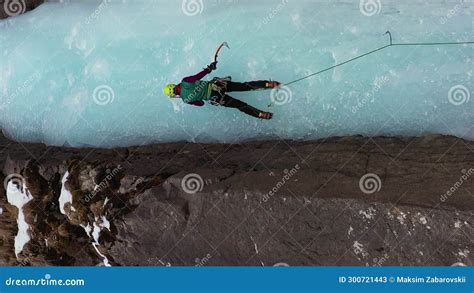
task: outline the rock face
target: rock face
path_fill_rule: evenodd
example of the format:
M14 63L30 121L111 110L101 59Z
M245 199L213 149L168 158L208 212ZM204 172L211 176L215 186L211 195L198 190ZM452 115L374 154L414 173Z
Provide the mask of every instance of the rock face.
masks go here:
M473 266L474 143L447 136L432 136L421 138L377 138L347 137L305 142L285 141L252 142L234 145L175 143L115 149L83 149L48 147L41 144L22 144L0 137L2 178L22 178L16 182L29 190L33 198L24 208L31 238L17 258L14 253L14 239L17 232L17 209L7 203L5 187L0 188L0 232L2 243L0 247L0 263L4 265L167 265L201 266L212 265L448 265L459 263Z
M44 0L0 0L0 19L5 19L5 18L17 16L24 13L29 11L35 8L44 2Z

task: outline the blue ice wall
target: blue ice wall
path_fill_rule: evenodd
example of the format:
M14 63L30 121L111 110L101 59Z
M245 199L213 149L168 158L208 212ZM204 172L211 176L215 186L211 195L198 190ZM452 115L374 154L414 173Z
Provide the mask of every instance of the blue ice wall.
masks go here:
M195 73L211 61L216 47L221 41L227 41L232 49L222 51L218 70L208 77L231 75L236 82L268 78L287 82L387 44L388 38L382 34L391 29L395 42L428 42L465 41L474 39L473 17L474 5L473 1L390 1L386 0L336 1L282 0L268 1L225 0L143 1L65 1L46 3L30 13L0 21L0 126L10 137L25 141L43 141L49 144L78 146L87 145L108 147L179 140L233 142L251 139L276 138L307 139L346 135L421 135L429 133L449 134L474 140L473 61L474 46L392 47L290 86L280 91L271 107L272 96L270 91L232 94L254 106L276 113L273 121L261 121L234 110L209 105L200 108L173 101L162 94L162 87L168 82L179 82L182 77Z

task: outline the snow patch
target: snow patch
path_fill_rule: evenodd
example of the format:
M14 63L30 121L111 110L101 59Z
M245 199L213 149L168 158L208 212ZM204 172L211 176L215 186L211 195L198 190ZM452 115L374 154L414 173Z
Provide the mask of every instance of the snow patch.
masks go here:
M454 225L455 228L458 229L461 227L462 223L462 222L458 220L458 221L455 222Z
M110 223L106 218L105 216L101 216L100 218L102 223L101 227L104 228L105 228L110 231Z
M359 214L363 216L364 218L368 220L372 220L376 214L376 209L372 207L369 207L366 211L362 210L359 211Z
M468 254L469 256L470 251L466 249L462 250L459 250L458 255L465 258L468 258Z
M361 255L363 257L367 257L368 255L368 254L365 250L364 246L359 242L358 241L354 241L353 248L353 252L357 255Z
M406 214L404 212L400 211L399 210L399 215L397 215L396 219L397 217L397 219L400 223L400 224L404 225L405 224Z
M85 231L88 236L91 237L92 228L91 227L89 224L89 223L86 225L81 225L81 226Z
M67 170L61 181L62 184L61 191L59 199L59 207L62 214L66 215L64 208L67 203L70 203L70 207L72 211L76 211L72 205L72 195L70 191L66 188L65 184L67 181L69 177L69 173Z
M260 254L259 253L258 249L257 244L251 235L250 237L254 245L254 247L256 254Z
M85 226L86 225L81 225L86 232L88 236L93 238L93 240L92 244L97 253L103 260L104 267L105 266L111 266L108 259L106 255L102 254L99 249L100 244L99 243L99 239L100 233L104 228L110 231L110 222L106 219L105 215L100 217L96 217L92 227L91 227L89 223Z
M94 222L93 225L92 236L94 240L98 245L99 242L99 237L101 229L101 228L97 222Z
M389 211L387 211L387 217L391 220L395 219L394 218L394 215Z
M99 243L100 232L104 229L110 230L110 222L104 215L99 217L95 217L95 221L92 223L92 227L88 222L87 225L82 224L80 225L85 231L89 238L92 238L92 244L98 255L102 258L104 266L111 266L108 259L106 255L102 254L99 249L100 244ZM104 201L103 208L109 200L107 197Z
M93 225L92 238L93 236L94 241L92 244L94 247L97 253L101 256L103 260L103 264L106 266L111 266L107 257L99 251L98 247L100 246L99 242L99 238L100 232L103 228L107 228L110 232L110 225L109 221L104 216L101 217L96 219Z
M349 239L351 235L354 230L352 226L350 226L348 232L348 237Z
M99 256L101 256L103 258L103 262L104 266L110 267L111 266L108 259L105 255L101 253L99 249L98 250L99 244L97 243L92 243L92 244Z
M427 224L427 221L425 217L420 217L420 219L419 219L422 224L425 225Z
M6 191L7 195L7 199L10 204L18 208L18 216L17 220L18 226L18 232L15 238L15 254L17 258L18 255L22 250L25 244L31 239L28 232L29 230L29 226L26 221L23 209L23 206L33 199L33 197L25 186L17 186L13 181L9 181L7 185L7 189Z

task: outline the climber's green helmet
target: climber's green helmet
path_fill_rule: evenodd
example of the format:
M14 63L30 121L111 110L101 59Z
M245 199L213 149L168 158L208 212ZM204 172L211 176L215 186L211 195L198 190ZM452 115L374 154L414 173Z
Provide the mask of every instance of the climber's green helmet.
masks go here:
M169 84L164 87L164 92L167 96L171 97L175 97L176 95L175 93L175 89L176 85L174 84Z

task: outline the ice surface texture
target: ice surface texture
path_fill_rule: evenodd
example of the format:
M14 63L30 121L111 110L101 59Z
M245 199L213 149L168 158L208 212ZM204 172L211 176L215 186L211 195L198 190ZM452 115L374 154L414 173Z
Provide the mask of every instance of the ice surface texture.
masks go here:
M213 106L197 107L171 101L161 91L166 82L179 82L183 77L197 72L212 60L215 48L223 41L228 41L232 49L222 51L218 70L208 77L231 75L235 81L271 79L287 82L367 52L389 43L384 31L391 30L395 42L425 42L468 41L474 38L472 19L474 5L472 1L328 1L233 1L229 0L201 1L144 1L76 1L44 4L37 9L24 15L0 21L0 127L14 139L26 141L43 141L49 144L79 146L88 145L109 147L182 140L202 142L235 142L251 139L276 138L308 139L347 135L421 135L429 133L449 134L474 139L474 102L471 98L474 46L406 47L392 47L290 86L273 95L274 102L271 108L266 107L272 102L272 91L231 94L249 104L275 113L273 121L260 121L236 110Z

